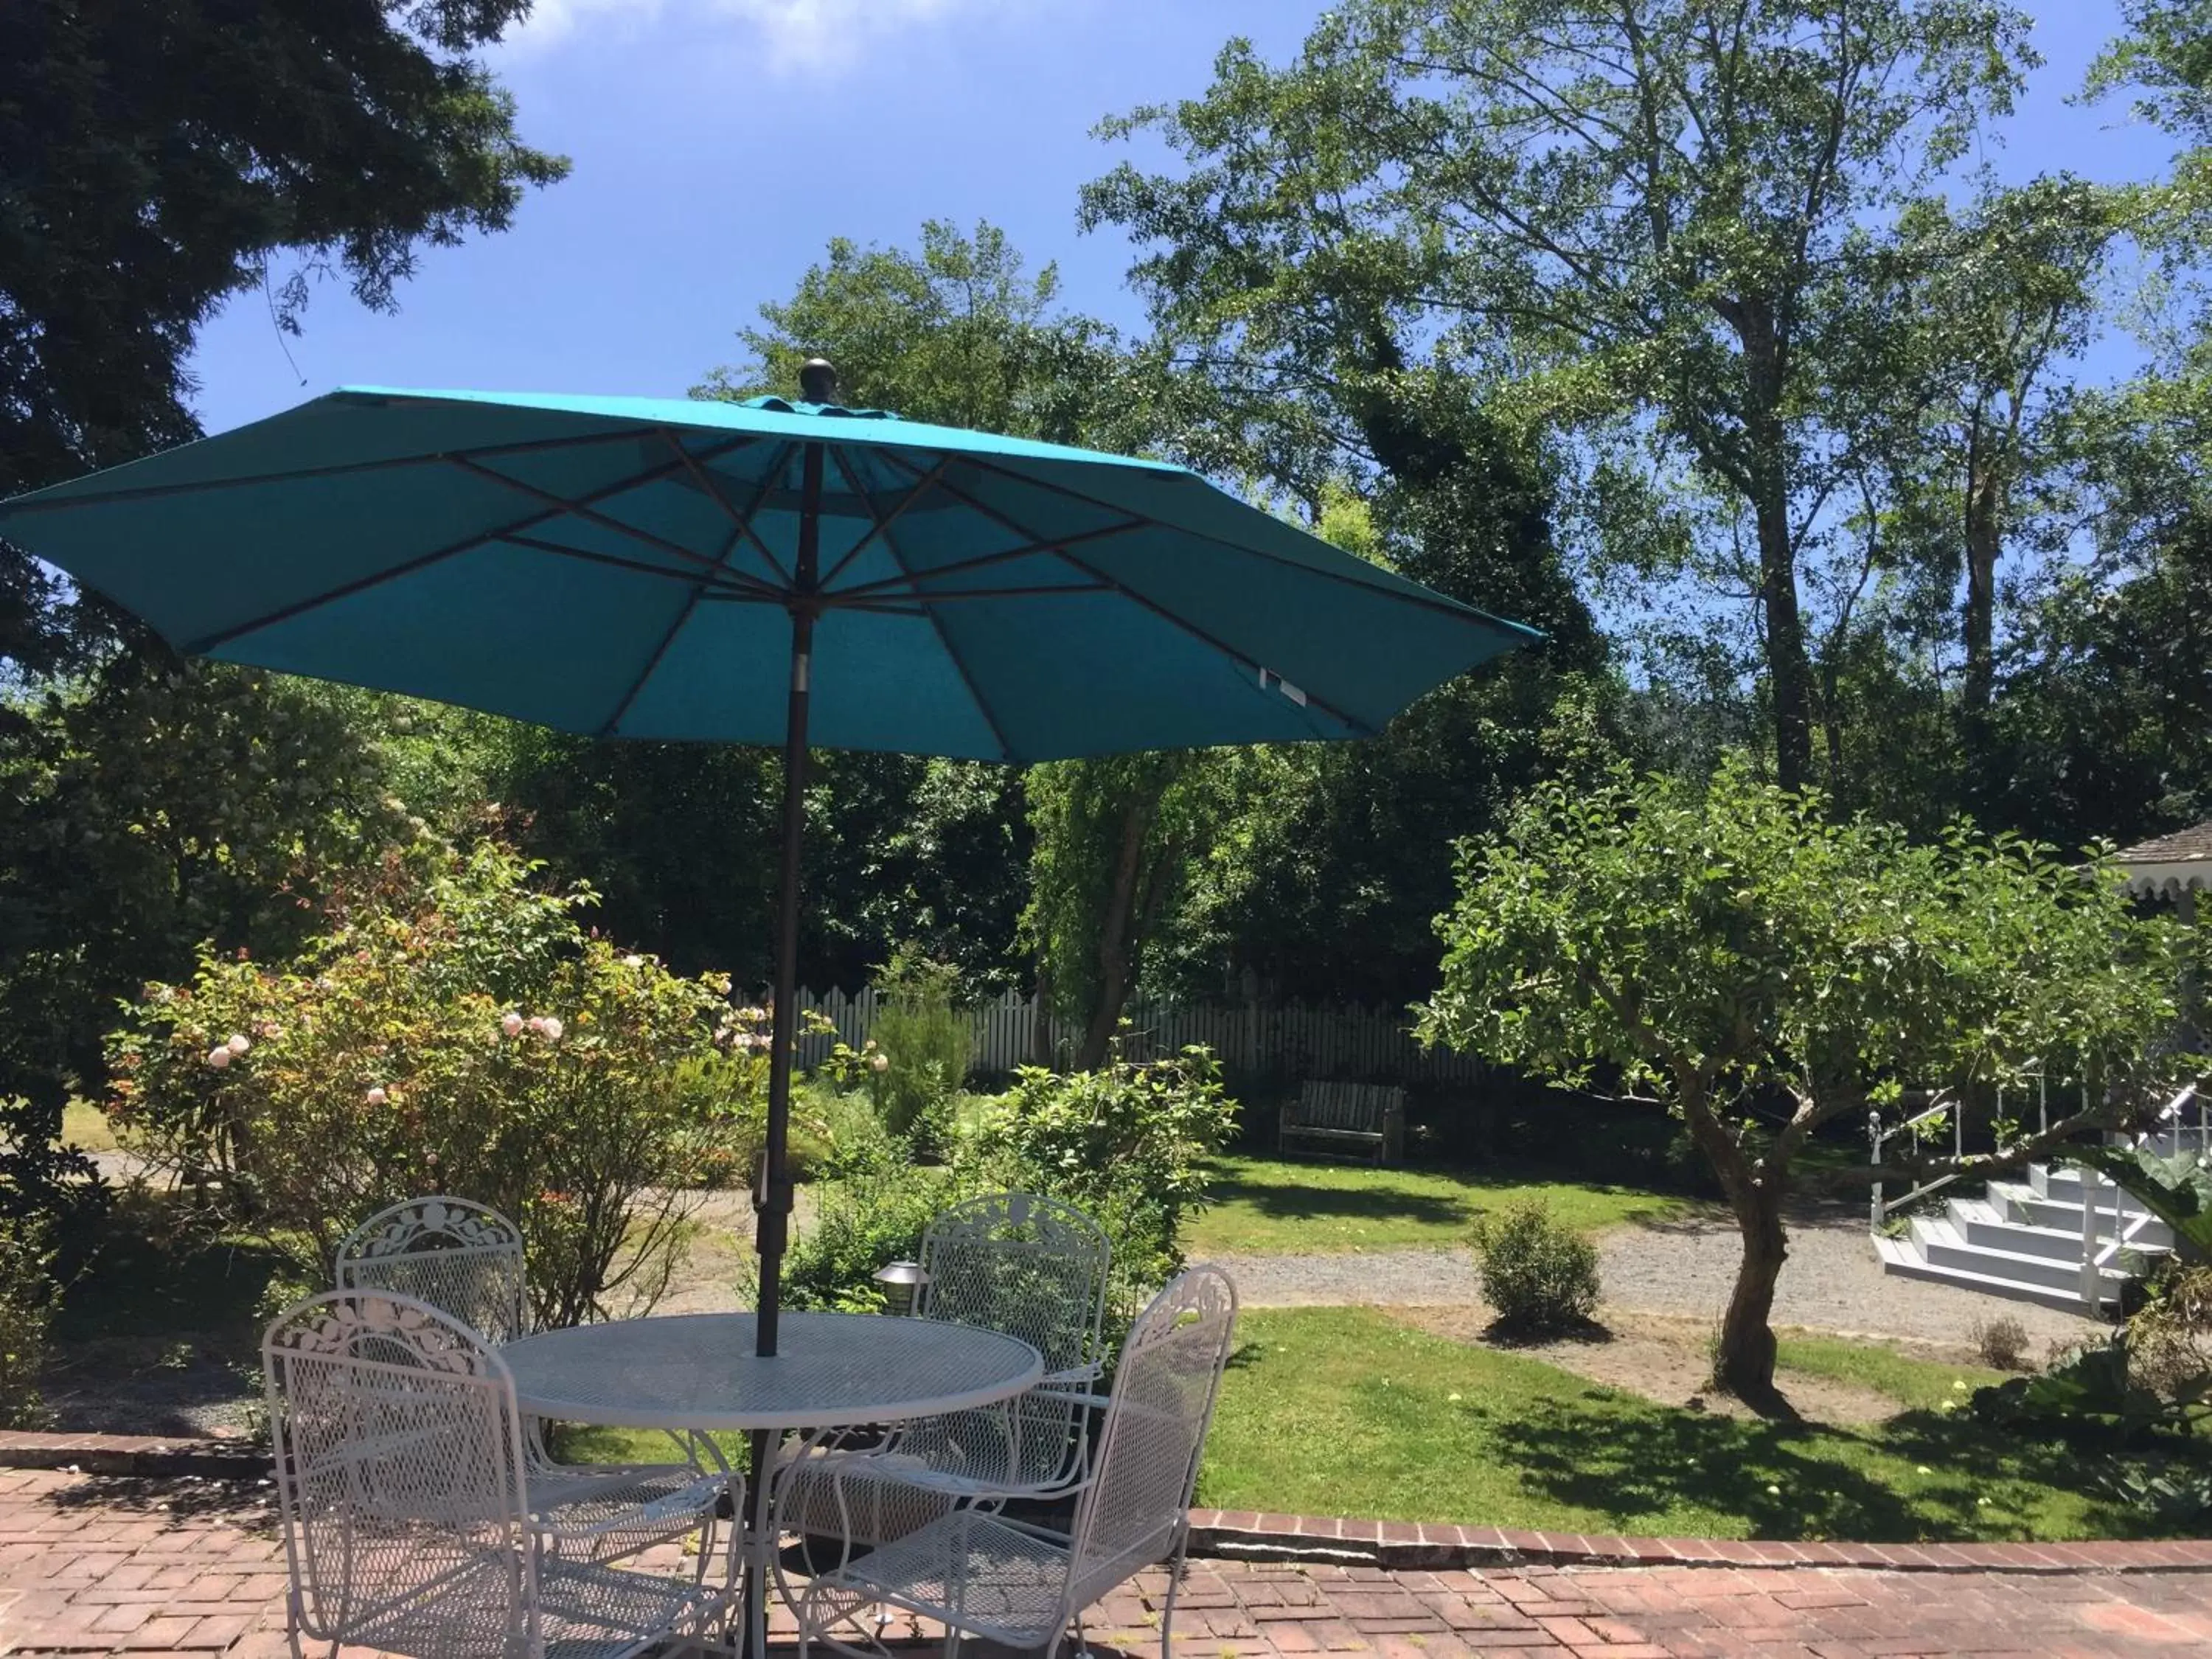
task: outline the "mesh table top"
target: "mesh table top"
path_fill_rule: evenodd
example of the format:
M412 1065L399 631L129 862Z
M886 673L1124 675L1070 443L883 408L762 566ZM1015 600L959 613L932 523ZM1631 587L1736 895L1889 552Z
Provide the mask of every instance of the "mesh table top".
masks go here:
M1005 1400L1036 1385L1042 1375L1042 1358L1034 1346L997 1332L931 1320L837 1313L784 1313L779 1325L779 1354L769 1359L755 1355L755 1321L750 1314L714 1314L648 1317L547 1332L507 1345L499 1350L514 1377L520 1410L533 1416L576 1423L696 1431L818 1428L931 1416Z

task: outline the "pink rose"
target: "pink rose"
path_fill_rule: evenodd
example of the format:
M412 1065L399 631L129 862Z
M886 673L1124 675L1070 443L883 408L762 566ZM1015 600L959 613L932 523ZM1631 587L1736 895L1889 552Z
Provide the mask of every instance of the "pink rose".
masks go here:
M374 1107L381 1107L386 1104L389 1097L387 1091L384 1086L373 1086L367 1091L365 1097L367 1104Z
M228 1039L225 1046L233 1055L243 1057L250 1049L252 1044L244 1034L233 1034Z
M539 1030L547 1041L557 1041L562 1036L564 1029L562 1023L557 1017L548 1016L543 1018L539 1023Z
M872 1070L880 1073L887 1070L890 1063L887 1054L878 1051L871 1057L870 1064Z
M525 1025L524 1018L517 1012L510 1011L504 1015L500 1022L502 1031L510 1038L519 1036Z
M206 1057L206 1064L211 1068L220 1070L227 1068L234 1057L228 1046L218 1046L210 1050Z

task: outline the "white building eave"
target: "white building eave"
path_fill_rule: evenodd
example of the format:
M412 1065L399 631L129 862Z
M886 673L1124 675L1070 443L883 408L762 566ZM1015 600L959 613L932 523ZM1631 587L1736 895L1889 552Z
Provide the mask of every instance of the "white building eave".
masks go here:
M2142 896L2178 900L2185 891L2197 892L2212 891L2212 859L2191 859L2162 862L2121 862L2130 891Z

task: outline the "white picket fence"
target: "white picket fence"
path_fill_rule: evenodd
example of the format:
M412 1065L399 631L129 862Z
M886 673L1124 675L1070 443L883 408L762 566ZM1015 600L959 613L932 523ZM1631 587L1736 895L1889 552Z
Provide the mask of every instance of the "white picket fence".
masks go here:
M1403 1010L1252 1002L1233 1005L1179 1004L1140 997L1127 1005L1125 1052L1143 1059L1203 1043L1230 1067L1292 1078L1420 1082L1474 1081L1482 1069L1473 1057L1443 1049L1425 1050L1413 1038L1410 1018ZM972 1010L973 1069L979 1073L1005 1073L1037 1060L1036 999L1011 992ZM860 1048L873 1030L880 999L872 987L854 994L800 990L801 1006L827 1018L836 1032L802 1040L799 1058L802 1067L820 1064L837 1040ZM1082 1036L1073 1021L1054 1020L1049 1041L1053 1055L1064 1062Z

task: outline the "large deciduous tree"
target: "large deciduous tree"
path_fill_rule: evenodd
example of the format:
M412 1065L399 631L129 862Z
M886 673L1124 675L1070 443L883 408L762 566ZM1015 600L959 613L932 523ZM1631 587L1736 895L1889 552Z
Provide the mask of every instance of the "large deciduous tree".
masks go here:
M562 178L568 164L520 141L512 99L472 53L527 12L529 0L25 0L0 8L0 495L54 481L196 436L187 362L197 329L232 295L265 287L277 325L295 328L314 276L337 276L363 303L388 309L422 248L507 227L526 188ZM21 553L0 544L0 654L33 672L70 665L106 627L78 613Z
M2032 1134L2013 1128L1996 1153L1851 1165L1836 1179L1998 1172L2156 1097L2156 1045L2176 1027L2185 964L2202 943L2176 924L2137 916L2117 874L2102 864L2068 865L2019 840L1984 841L1960 827L1942 842L1912 844L1890 826L1831 817L1822 799L1757 781L1739 757L1704 783L1617 773L1538 789L1501 836L1462 846L1459 902L1438 922L1447 944L1443 986L1422 1013L1424 1035L1562 1083L1655 1094L1678 1117L1717 1175L1742 1237L1743 1254L1715 1357L1717 1381L1751 1402L1774 1402L1771 1303L1786 1252L1784 1206L1811 1139L1826 1124L1899 1117L1905 1091L1922 1085L1964 1091L2023 1075L2032 1065L2089 1085L2091 1107Z
M2000 560L2063 534L2063 518L2037 501L2063 477L2075 390L2069 371L2103 320L2100 280L2124 222L2124 194L2060 174L2014 188L1986 187L1961 210L1938 196L1907 206L1870 272L1872 309L1856 389L1880 436L1863 447L1862 469L1881 478L1867 494L1883 503L1880 516L1855 526L1875 565L1917 567L1942 596L1956 595L1960 668L1955 701L1967 799L1982 813L1998 802L2003 786L1991 719L1996 690Z
M1826 392L1835 360L1862 344L1836 338L1867 250L1865 228L1956 161L1984 116L2006 111L2030 54L2022 14L1993 0L1353 0L1322 18L1295 61L1279 70L1232 41L1205 98L1141 112L1109 130L1156 131L1184 158L1177 174L1148 174L1127 165L1090 188L1089 216L1125 227L1146 249L1135 273L1167 323L1189 330L1208 354L1299 399L1395 393L1474 382L1508 386L1507 407L1583 430L1625 422L1662 464L1679 456L1717 505L1708 526L1721 563L1738 566L1759 626L1772 753L1785 784L1808 781L1815 697L1802 604L1802 560L1850 460L1850 436L1830 425Z

